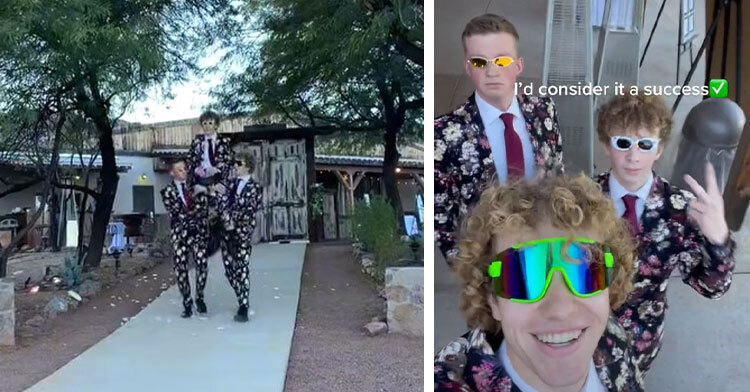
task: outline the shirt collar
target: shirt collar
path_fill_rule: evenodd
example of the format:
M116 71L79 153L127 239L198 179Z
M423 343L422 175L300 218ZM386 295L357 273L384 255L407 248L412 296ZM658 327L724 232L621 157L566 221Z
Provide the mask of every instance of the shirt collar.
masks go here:
M653 184L654 179L653 172L651 172L647 180L642 187L635 192L631 192L626 189L617 180L614 175L610 171L609 180L610 193L613 200L617 200L621 199L624 195L632 194L636 195L640 199L645 201L648 196L650 191Z
M513 97L511 104L507 111L502 111L486 101L477 93L475 93L475 100L485 129L491 126L491 124L500 119L500 115L504 113L510 113L519 118L523 118L523 117L517 97Z
M181 185L185 183L185 181L182 181L175 179L173 181L175 185L179 187Z

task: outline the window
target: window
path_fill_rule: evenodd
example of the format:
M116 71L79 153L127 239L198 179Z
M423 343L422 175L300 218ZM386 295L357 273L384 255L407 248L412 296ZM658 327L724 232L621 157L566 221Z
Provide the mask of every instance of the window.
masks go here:
M610 18L608 27L610 31L617 30L632 32L636 31L634 22L635 12L635 0L610 0ZM592 23L594 27L600 27L604 18L605 6L605 0L593 0L591 5L592 15Z
M134 185L132 193L133 195L133 211L148 214L154 212L154 186L146 186Z

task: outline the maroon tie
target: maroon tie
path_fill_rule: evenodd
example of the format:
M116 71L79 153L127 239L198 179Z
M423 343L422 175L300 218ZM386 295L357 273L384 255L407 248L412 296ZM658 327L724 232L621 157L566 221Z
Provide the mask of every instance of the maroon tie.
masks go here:
M623 217L629 224L633 236L637 235L640 231L640 227L638 223L636 209L636 200L639 198L635 195L629 194L622 197L622 199L626 207Z
M209 148L209 159L211 164L214 165L215 165L215 155L213 143L213 139L209 138L208 140Z
M505 126L505 130L504 134L506 153L506 159L508 174L508 179L519 178L524 177L525 171L524 164L523 151L521 141L513 126L513 114L509 113L504 113L500 116Z
M182 192L184 198L184 202L187 208L189 209L190 208L191 198L190 200L190 195L187 190L184 183L182 183L180 184Z

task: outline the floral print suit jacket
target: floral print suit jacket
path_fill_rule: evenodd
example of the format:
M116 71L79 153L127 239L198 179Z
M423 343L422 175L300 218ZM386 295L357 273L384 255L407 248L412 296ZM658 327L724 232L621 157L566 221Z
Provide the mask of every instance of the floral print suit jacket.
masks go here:
M219 135L216 140L216 144L214 147L214 159L213 166L220 170L221 174L221 181L224 182L230 178L234 169L234 153L230 143L230 139ZM201 166L203 158L203 146L207 136L202 134L196 136L192 143L190 148L188 161L189 165L189 176L191 183L194 183L195 169Z
M226 186L227 192L221 196L220 207L222 211L227 211L238 236L240 241L249 243L252 239L256 223L255 214L260 209L262 198L262 187L250 177L239 195L236 195L236 191L240 178L230 180Z
M162 201L170 217L171 228L174 239L185 239L190 235L198 235L199 238L205 238L208 234L206 224L205 207L206 199L205 194L195 196L194 194L190 199L190 206L186 205L180 196L176 185L172 180L168 185L161 190ZM192 192L189 186L186 191Z
M520 392L519 388L513 383L498 356L498 352L503 336L492 336L479 329L475 329L449 344L435 356L434 375L434 391L449 392ZM643 391L643 376L634 365L632 348L629 344L630 337L622 326L617 321L611 314L604 334L598 344L593 357L595 368L603 386L610 391L626 392Z
M645 209L641 217L641 230L637 236L638 252L634 277L634 288L623 305L615 313L621 324L631 332L634 342L637 366L645 374L659 351L662 339L667 301L666 291L672 271L678 268L684 282L706 298L715 299L720 297L729 289L735 264L734 253L736 244L731 236L725 245L713 245L705 237L695 223L687 219L687 204L696 197L692 193L669 184L665 179L654 175L653 185L645 204ZM604 173L595 178L605 193L609 194L609 173Z
M477 202L482 190L495 176L496 171L490 145L473 94L465 104L451 113L437 118L434 123L434 157L435 193L434 208L436 241L448 260L455 256L456 233L459 228L459 219L467 213L469 207ZM535 162L538 168L546 171L559 172L563 170L561 141L555 106L551 98L522 95L518 95L518 100L526 121L526 126L530 136Z

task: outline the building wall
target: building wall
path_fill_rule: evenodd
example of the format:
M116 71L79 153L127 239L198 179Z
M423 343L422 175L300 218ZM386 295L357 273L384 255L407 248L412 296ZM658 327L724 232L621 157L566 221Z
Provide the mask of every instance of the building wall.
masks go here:
M133 211L133 185L146 185L154 187L154 202L155 214L163 214L165 211L159 192L168 183L169 179L168 174L154 172L154 158L145 156L128 155L121 152L117 154L120 160L131 165L130 171L119 173L118 187L113 208L113 214L129 213ZM141 175L145 175L145 179L141 179Z

